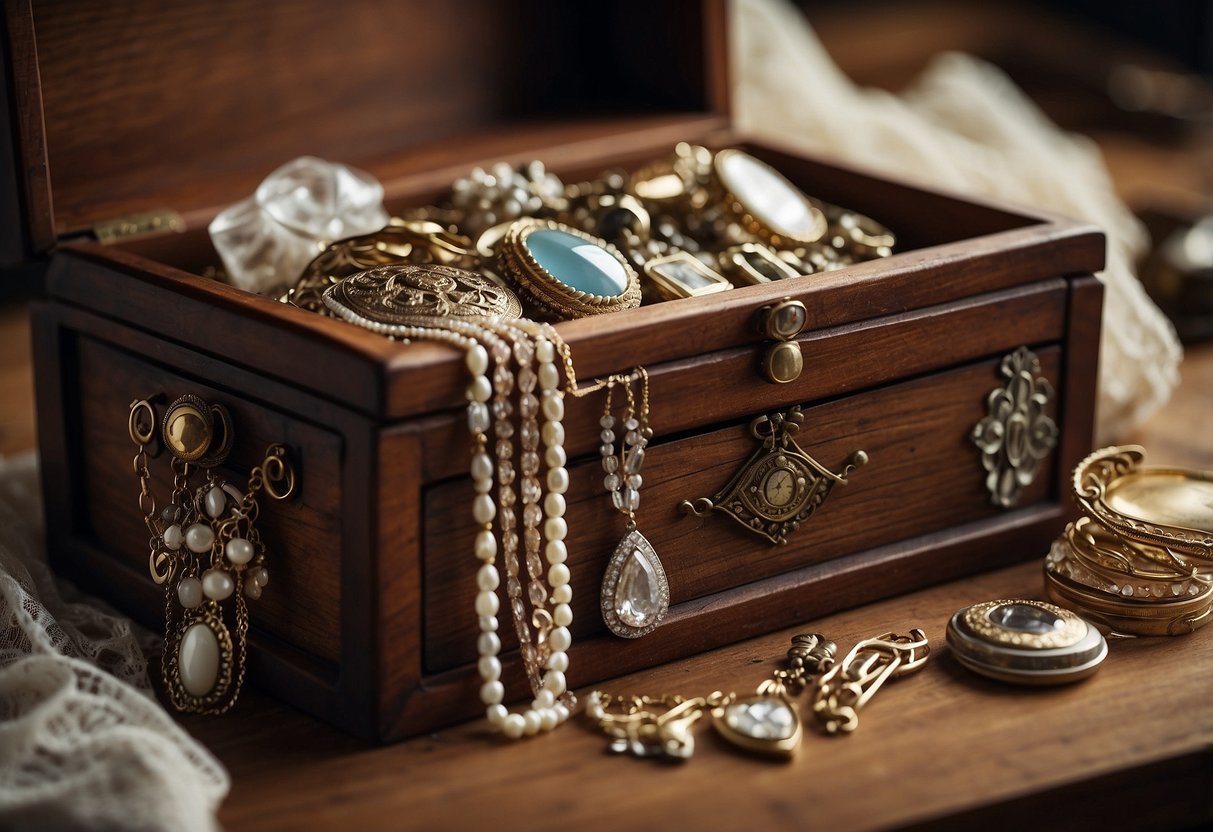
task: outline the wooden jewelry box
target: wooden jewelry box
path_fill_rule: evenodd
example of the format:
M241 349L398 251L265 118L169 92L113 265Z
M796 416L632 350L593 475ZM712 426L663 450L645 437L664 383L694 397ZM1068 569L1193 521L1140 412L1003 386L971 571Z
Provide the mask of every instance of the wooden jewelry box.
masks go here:
M1042 555L1068 515L1066 476L1090 448L1101 301L1102 233L1081 223L914 188L734 135L729 128L724 4L384 3L155 4L145 0L6 4L2 195L8 207L0 247L6 260L49 254L47 298L34 307L33 332L48 540L55 567L155 630L162 626L164 592L151 581L126 421L132 399L190 392L231 410L236 444L226 469L244 477L268 443L284 443L300 474L296 497L264 508L259 527L270 544L274 580L251 614L250 679L296 706L370 740L394 740L477 714L475 586L462 357L446 345L401 343L200 276L218 263L204 225L281 163L305 153L358 165L386 183L389 211L427 203L476 163L540 159L567 181L663 156L681 139L747 150L815 197L866 213L898 234L894 256L833 271L559 324L582 380L645 366L651 376L653 429L638 524L664 563L673 604L663 625L637 641L612 637L597 612L600 580L623 526L600 482L597 396L567 400L569 550L575 613L569 682L576 687L948 578ZM868 461L772 543L716 511L697 517L680 506L715 498L759 449L750 422L800 408L804 419L794 441L831 473L864 452ZM804 303L806 323L793 337L804 371L783 385L766 380L763 359L774 347L761 326L786 298ZM516 647L506 642L506 690L524 689ZM1055 422L1057 442L1035 471L1023 448L1051 437ZM184 230L126 236L176 225L145 212L173 209Z

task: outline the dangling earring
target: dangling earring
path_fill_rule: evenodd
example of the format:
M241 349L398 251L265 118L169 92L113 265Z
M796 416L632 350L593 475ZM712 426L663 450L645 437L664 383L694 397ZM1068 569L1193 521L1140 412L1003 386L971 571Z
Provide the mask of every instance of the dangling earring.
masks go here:
M232 426L227 411L221 405L208 405L196 396L188 395L176 399L167 409L161 429L163 442L172 455L173 489L169 504L158 515L151 492L146 449L154 436L154 411L147 399L132 403L128 426L130 436L139 448L133 464L141 486L139 502L150 537L149 569L155 582L166 587L165 644L161 668L170 700L178 710L216 714L230 710L240 693L245 671L249 623L246 599L258 599L269 580L265 547L254 525L259 509L256 497L262 489L274 499L287 499L296 484L282 445L271 445L263 462L252 470L244 493L216 476L213 469L224 461L232 445ZM235 640L229 629L220 603L235 596ZM198 467L207 471L204 481L191 491L190 479Z
M626 534L613 551L602 582L600 604L604 621L613 633L624 638L636 638L647 634L658 626L668 610L670 597L667 579L662 563L649 541L638 531L635 517L639 504L642 481L641 470L652 431L648 424L649 408L649 383L647 371L641 366L632 374L638 379L641 393L638 407L632 387L633 376L608 378L605 409L601 421L601 452L605 486L616 509L627 516ZM611 412L611 398L615 383L623 384L627 400L626 410L622 419L622 436L617 455L614 446L616 421Z

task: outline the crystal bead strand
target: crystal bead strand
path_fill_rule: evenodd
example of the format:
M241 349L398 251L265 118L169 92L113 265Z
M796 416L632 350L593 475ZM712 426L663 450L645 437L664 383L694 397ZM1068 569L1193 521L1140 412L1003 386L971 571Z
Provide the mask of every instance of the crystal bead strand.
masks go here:
M630 412L623 425L626 432L621 448L623 483L620 493L622 498L622 506L617 506L628 513L630 518L638 510L640 499L640 490L642 483L641 469L645 458L645 449L651 436L651 430L646 423L643 427L633 414Z
M537 450L539 442L538 401L534 394L536 375L534 368L534 346L524 331L513 327L500 326L499 331L506 333L513 341L514 356L518 364L517 383L519 407L518 475L522 522L522 561L525 565L525 576L515 547L508 562L509 569L507 587L525 669L532 692L537 697L542 688L539 646L543 644L551 627L550 617L546 611L547 591L539 579L542 573L536 566L539 551L541 512L539 505L541 490L538 478L539 460ZM524 734L534 734L539 727L531 716L524 726ZM532 613L529 625L523 589L524 579ZM537 632L532 636L532 624Z
M607 379L607 391L603 415L600 419L601 432L600 436L601 444L599 448L604 475L603 484L605 489L612 497L612 501L616 509L622 508L621 500L616 497L621 484L621 480L619 472L620 460L615 454L614 443L616 437L613 429L616 421L611 412L611 400L616 377L612 376Z

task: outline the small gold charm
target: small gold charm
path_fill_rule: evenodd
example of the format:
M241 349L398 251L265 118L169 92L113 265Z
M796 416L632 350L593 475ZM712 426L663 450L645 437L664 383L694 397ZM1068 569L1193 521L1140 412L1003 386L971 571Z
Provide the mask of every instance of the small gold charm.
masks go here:
M858 712L885 682L919 669L929 658L930 648L925 632L919 628L913 628L908 636L888 633L858 642L842 661L834 665L817 680L812 698L812 711L825 734L850 733L858 726Z
M685 699L679 696L668 696L655 699L648 697L618 697L596 690L591 693L586 706L586 713L595 720L610 740L607 749L613 753L629 753L639 757L653 757L676 761L684 761L693 755L695 745L692 727L703 715L705 707L717 702L721 694L715 693L706 698L700 697Z
M684 512L703 517L714 511L723 512L748 530L780 545L786 544L788 535L800 527L828 497L835 485L848 483L847 476L854 468L865 465L869 458L863 450L855 451L839 475L829 471L798 446L793 437L800 429L804 418L798 406L790 411L757 418L750 425L751 434L763 444L722 490L712 498L698 498L693 502L684 500L679 506Z
M799 748L802 737L802 725L793 703L780 683L769 680L760 685L755 695L715 708L712 713L713 726L724 739L744 750L759 754L791 759Z
M754 695L740 699L735 694L716 691L705 697L687 698L673 694L658 698L615 696L597 690L591 694L586 711L610 739L609 750L616 753L631 753L636 756L684 760L693 754L694 738L690 728L709 709L714 727L721 737L742 750L764 756L791 760L800 744L803 731L792 697L806 686L811 675L823 672L833 664L837 645L818 634L799 634L792 639L787 669L778 669L758 687Z

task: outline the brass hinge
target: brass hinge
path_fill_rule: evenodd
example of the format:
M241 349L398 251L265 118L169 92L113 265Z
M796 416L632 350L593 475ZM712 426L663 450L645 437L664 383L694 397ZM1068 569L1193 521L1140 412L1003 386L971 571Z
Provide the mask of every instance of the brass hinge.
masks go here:
M144 212L135 213L109 220L102 221L94 225L93 232L99 242L106 244L138 237L157 235L173 232L180 233L185 230L185 223L180 214L170 209L161 208Z

